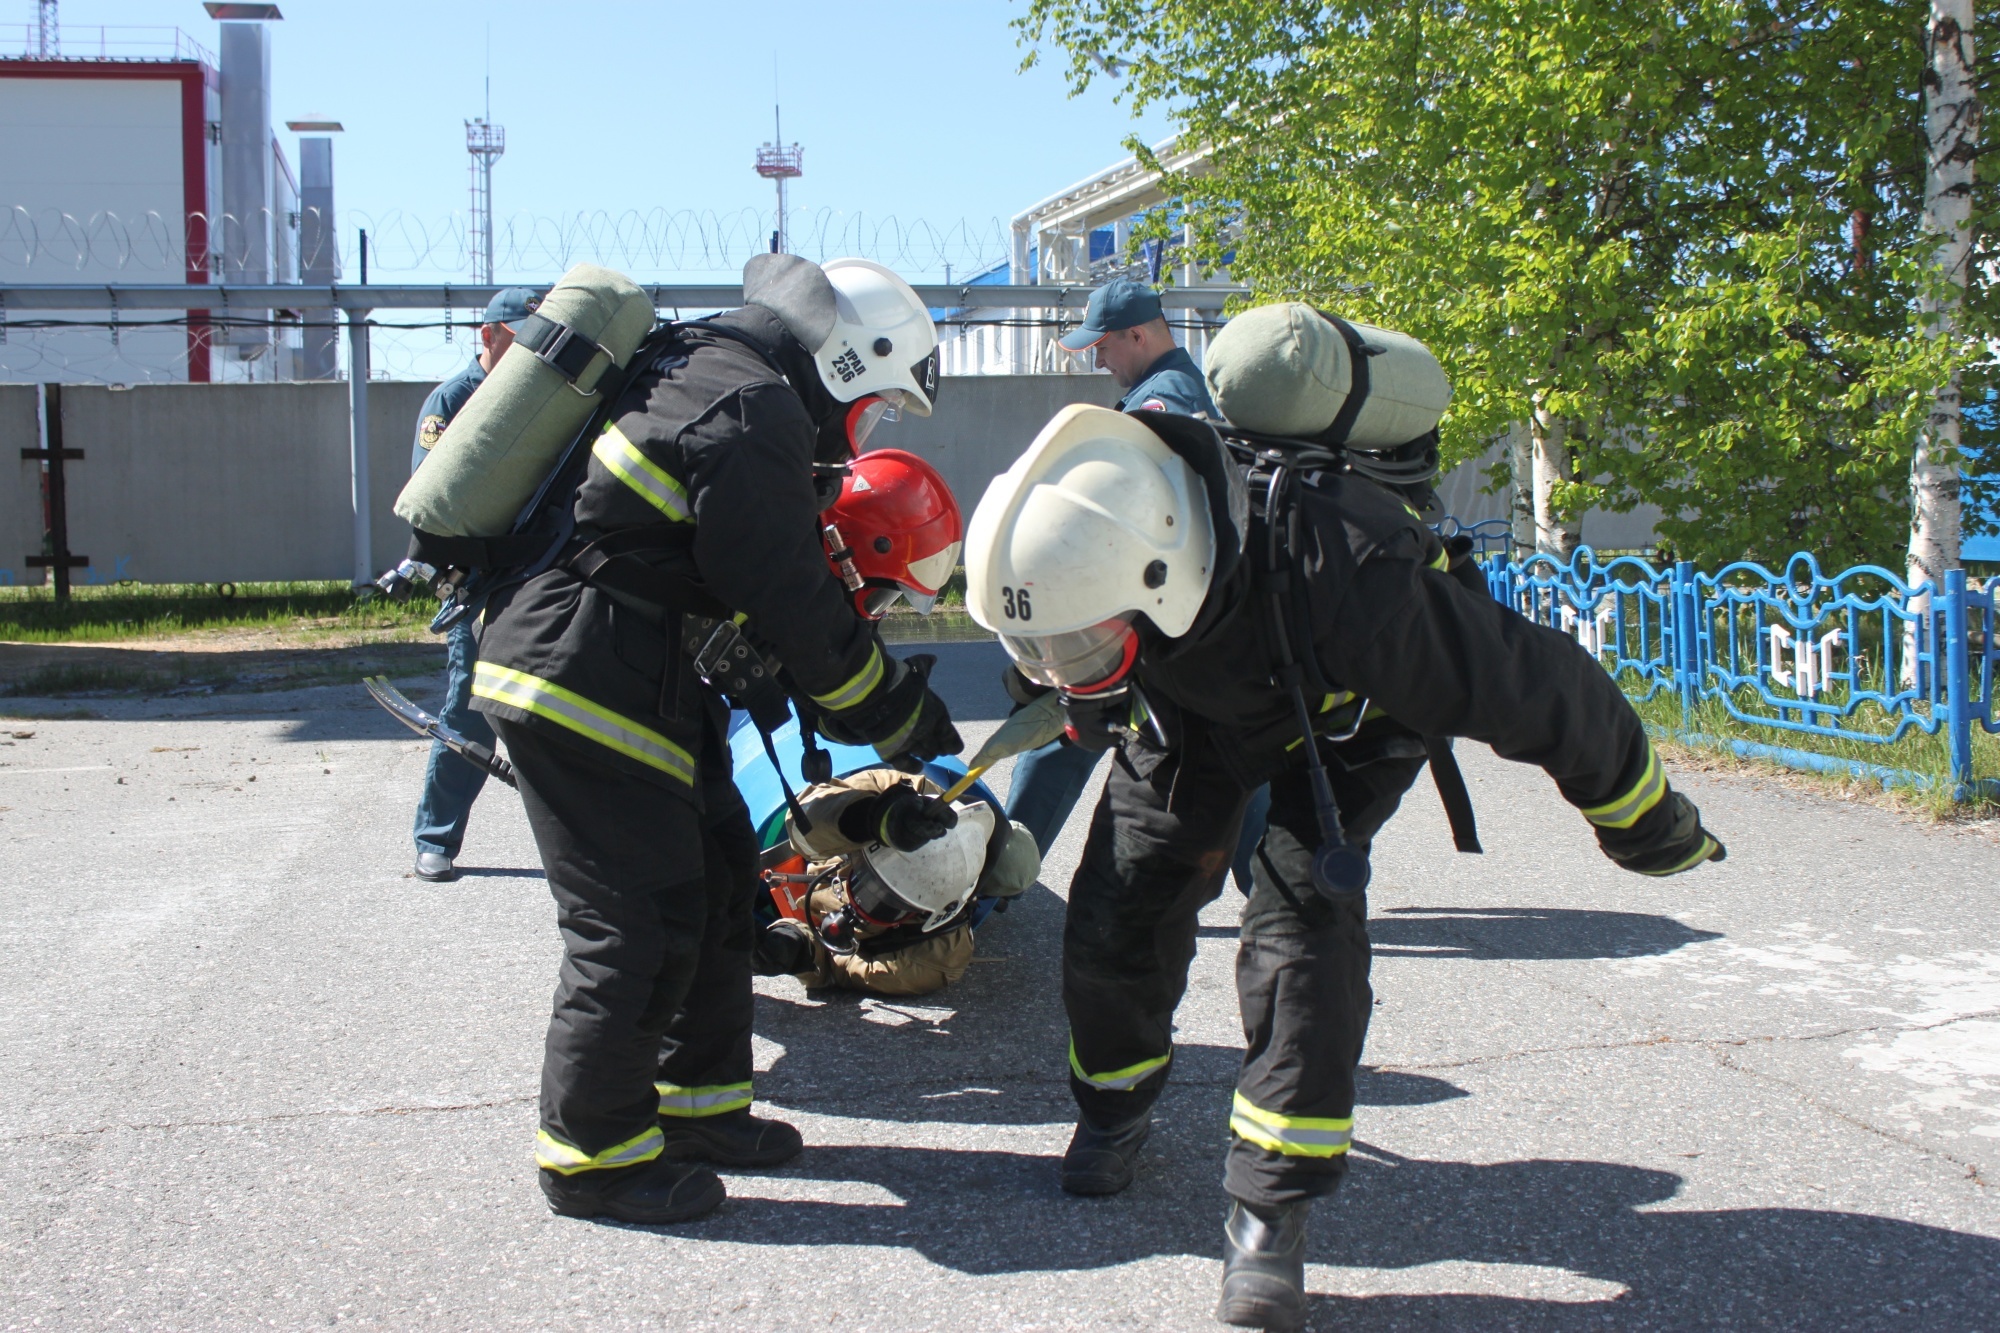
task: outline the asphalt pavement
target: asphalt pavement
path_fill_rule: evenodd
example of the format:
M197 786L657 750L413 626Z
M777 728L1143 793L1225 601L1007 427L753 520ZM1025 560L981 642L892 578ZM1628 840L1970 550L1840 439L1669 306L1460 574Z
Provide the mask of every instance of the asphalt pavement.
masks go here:
M1228 1096L1241 1043L1231 971L1239 897L1231 888L1206 912L1173 1074L1136 1186L1107 1201L1062 1195L1055 1168L1071 1124L1057 958L1064 895L1086 821L1073 819L1036 888L985 927L967 980L916 1002L806 993L788 978L759 983L757 1088L764 1110L798 1122L810 1148L784 1170L726 1175L731 1200L708 1221L659 1231L557 1219L544 1209L531 1167L540 1048L559 947L534 848L514 794L492 785L476 809L458 883L433 886L409 877L409 828L426 750L353 687L145 700L9 701L0 743L0 1329L418 1328L422 1329L1213 1329ZM2000 1328L2000 846L1988 832L1943 830L1757 777L1675 774L1731 849L1728 863L1662 881L1618 873L1543 775L1461 747L1488 853L1458 856L1427 780L1376 844L1376 1000L1349 1184L1315 1214L1309 1275L1315 1329ZM943 645L937 677L974 744L1005 712L992 645Z

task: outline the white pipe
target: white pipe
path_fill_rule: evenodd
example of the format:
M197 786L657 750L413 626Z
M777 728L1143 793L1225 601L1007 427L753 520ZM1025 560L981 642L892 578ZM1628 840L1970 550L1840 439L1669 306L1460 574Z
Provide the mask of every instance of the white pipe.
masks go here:
M353 311L349 318L350 360L349 368L351 497L353 513L353 581L357 587L371 582L377 571L373 568L369 468L368 385L370 369L369 340L366 311Z

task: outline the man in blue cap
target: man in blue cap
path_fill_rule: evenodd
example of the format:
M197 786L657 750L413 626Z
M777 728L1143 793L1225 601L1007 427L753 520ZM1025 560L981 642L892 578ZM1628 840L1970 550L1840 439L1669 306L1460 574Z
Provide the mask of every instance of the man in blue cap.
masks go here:
M1149 286L1120 277L1096 289L1089 300L1083 325L1059 340L1059 345L1072 352L1094 351L1095 366L1109 371L1126 392L1116 406L1120 411L1149 410L1220 419L1200 370L1187 352L1176 344L1156 293ZM1006 815L1028 829L1045 857L1092 776L1100 754L1059 739L1016 760ZM1269 802L1268 788L1258 790L1246 814L1243 841L1233 862L1239 884L1248 892L1250 857L1262 833ZM1015 671L1005 673L1010 693L1023 689L1018 701L1025 703L1028 697Z
M472 806L486 780L487 773L438 743L433 745L415 821L416 877L438 883L455 879L454 859L459 855ZM487 305L480 328L480 347L473 362L430 393L421 411L412 454L412 472L422 465L452 419L513 342L516 325L536 310L541 296L527 287L501 289ZM447 634L448 664L445 698L439 711L439 718L465 738L492 748L496 740L484 715L470 708L472 673L478 649L471 616L459 620Z
M1159 297L1149 286L1120 277L1096 289L1090 297L1083 325L1060 339L1058 345L1071 352L1093 351L1096 368L1109 370L1125 392L1116 410L1153 410L1213 418L1218 416L1200 371L1188 353L1177 345L1164 318Z

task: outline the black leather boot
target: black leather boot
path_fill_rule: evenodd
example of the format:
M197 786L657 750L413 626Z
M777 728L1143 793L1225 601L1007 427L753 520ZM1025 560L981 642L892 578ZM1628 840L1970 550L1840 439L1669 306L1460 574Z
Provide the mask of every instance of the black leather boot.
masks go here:
M1096 1129L1085 1120L1079 1120L1061 1166L1060 1185L1066 1192L1086 1196L1100 1196L1118 1193L1131 1184L1137 1157L1150 1132L1150 1112L1111 1130Z
M722 1182L705 1166L658 1158L630 1167L583 1171L568 1175L544 1168L540 1171L541 1185L551 1211L562 1216L585 1218L604 1216L631 1223L657 1225L690 1221L712 1212L727 1196Z
M798 1155L803 1145L801 1134L789 1123L753 1116L747 1107L718 1115L699 1117L661 1117L664 1138L663 1157L694 1159L732 1167L765 1167L779 1165Z
M1310 1201L1270 1208L1254 1207L1235 1199L1225 1225L1224 1275L1217 1319L1228 1325L1275 1330L1294 1330L1303 1326L1307 1314L1304 1287L1305 1222L1311 1206Z

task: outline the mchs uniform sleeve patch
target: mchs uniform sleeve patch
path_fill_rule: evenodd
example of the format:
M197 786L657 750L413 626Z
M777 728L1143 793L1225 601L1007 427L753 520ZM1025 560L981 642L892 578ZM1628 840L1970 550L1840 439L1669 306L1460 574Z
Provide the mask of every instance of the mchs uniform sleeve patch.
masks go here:
M446 428L446 419L439 415L428 415L422 419L419 429L419 442L424 449L428 450L434 447Z

